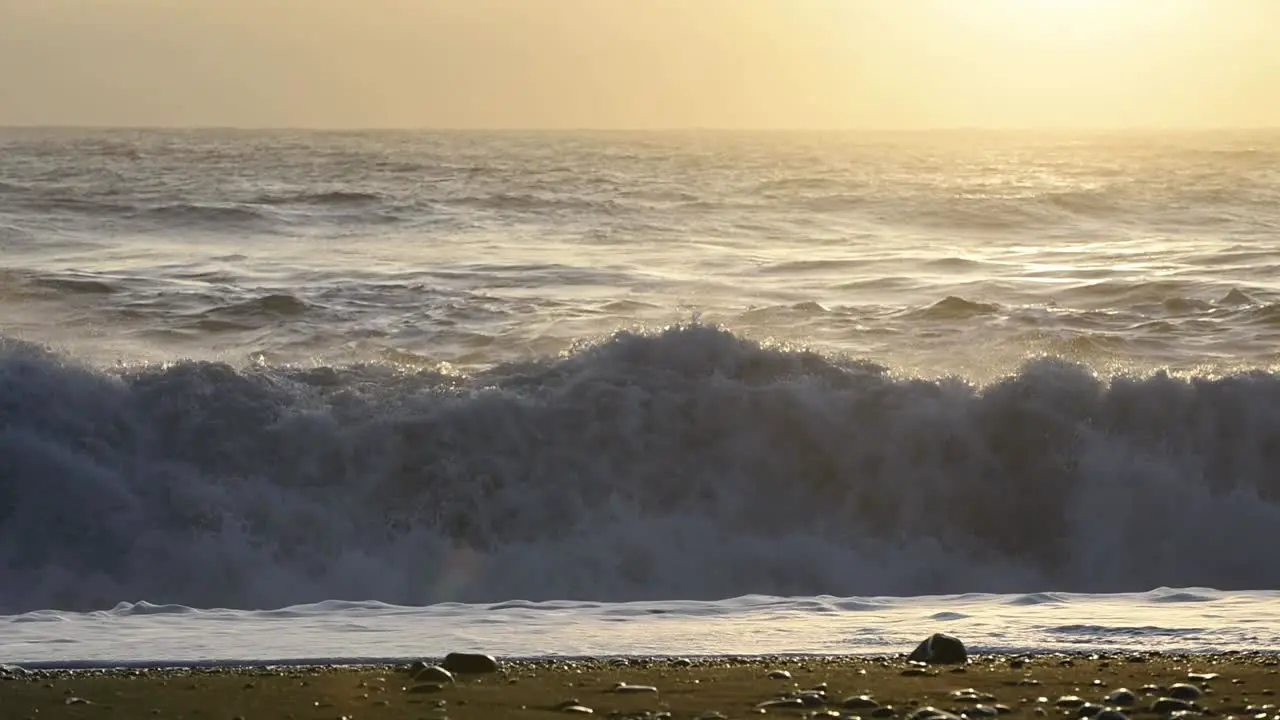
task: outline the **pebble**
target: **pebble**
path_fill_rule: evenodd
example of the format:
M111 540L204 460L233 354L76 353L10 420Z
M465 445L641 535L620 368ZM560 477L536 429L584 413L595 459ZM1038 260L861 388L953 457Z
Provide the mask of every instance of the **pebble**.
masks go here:
M1168 697L1160 697L1154 701L1151 707L1152 711L1158 713L1170 713L1181 710L1189 710L1193 709L1190 703L1180 699Z
M841 706L846 709L859 710L867 709L867 710L879 708L880 704L868 695L859 695L845 698L841 703Z
M962 641L955 637L941 633L935 633L921 642L919 646L908 656L908 661L921 662L932 664L962 664L968 661L967 651Z
M654 686L644 685L631 685L624 682L618 682L613 687L611 691L617 693L657 693L658 689Z
M932 706L928 706L917 709L908 716L908 720L960 720L959 716Z
M979 702L995 700L995 696L984 693L980 693L972 688L965 688L951 691L948 695L949 699L965 702Z
M798 699L807 707L815 707L822 706L827 704L827 697L825 692L803 691L794 695Z
M1077 717L1084 718L1091 718L1095 716L1104 709L1104 707L1092 702L1087 702L1075 709Z
M1171 685L1168 689L1168 696L1182 700L1195 700L1201 697L1202 691L1194 685L1183 683L1178 683Z
M792 679L792 675L789 671L783 670L773 670L768 673L767 677L770 679L781 680L785 680Z
M448 683L454 682L454 675L444 668L437 665L433 665L424 667L416 672L413 677L414 681L423 682Z
M483 674L496 672L499 668L497 661L492 656L478 653L459 653L455 652L447 654L440 666L454 674Z
M592 708L582 705L578 699L574 698L563 701L553 706L552 709L559 712L583 714L593 714L594 710Z
M798 698L778 698L764 701L755 705L756 709L783 708L804 708L804 702Z
M1063 708L1078 708L1086 704L1086 701L1082 698L1072 695L1066 695L1058 698L1054 703L1055 706Z
M1126 714L1116 709L1105 709L1094 716L1094 720L1127 720Z
M1137 704L1138 699L1136 694L1126 688L1120 688L1107 695L1107 702L1112 705L1123 707L1131 707Z

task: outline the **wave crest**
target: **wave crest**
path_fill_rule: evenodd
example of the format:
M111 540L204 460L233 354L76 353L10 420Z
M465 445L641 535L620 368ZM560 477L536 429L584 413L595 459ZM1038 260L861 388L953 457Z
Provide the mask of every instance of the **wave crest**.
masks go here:
M1123 591L1159 586L1266 587L1280 580L1268 539L1279 517L1280 378L1263 372L1221 378L1097 377L1083 366L1042 358L994 384L902 378L883 367L757 344L715 327L691 324L655 333L621 333L560 358L497 368L464 378L377 365L295 368L190 362L100 372L24 342L0 344L0 609L109 608L127 597L188 606L264 607L338 598L413 604L444 600L716 598L749 594L850 596L982 591Z

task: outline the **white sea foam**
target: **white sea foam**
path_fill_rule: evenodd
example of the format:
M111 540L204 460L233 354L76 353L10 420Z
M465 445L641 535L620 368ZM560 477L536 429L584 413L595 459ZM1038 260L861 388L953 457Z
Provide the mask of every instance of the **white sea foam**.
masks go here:
M418 608L377 603L327 602L268 611L202 610L178 606L123 604L112 610L85 614L41 611L0 618L0 662L44 666L160 665L174 663L367 662L436 656L455 650L483 651L507 657L770 655L775 654L882 654L907 652L927 634L938 630L957 635L975 652L1013 652L1151 650L1198 652L1231 650L1280 651L1280 593L1162 589L1142 594L1086 595L1064 593L859 598L750 596L715 602L671 601L608 603L515 601L488 605L447 604Z
M85 368L25 344L0 344L0 611L104 609L128 597L200 607L278 607L329 599L373 599L405 605L508 600L707 600L744 595L908 595L966 592L1132 592L1160 586L1270 588L1280 584L1280 565L1269 540L1280 518L1273 438L1280 432L1280 379L1268 373L1212 379L1098 378L1083 367L1046 359L990 386L898 378L875 367L792 350L766 348L714 327L689 325L654 334L624 334L574 355L462 377L371 368L244 368L198 363L110 372Z

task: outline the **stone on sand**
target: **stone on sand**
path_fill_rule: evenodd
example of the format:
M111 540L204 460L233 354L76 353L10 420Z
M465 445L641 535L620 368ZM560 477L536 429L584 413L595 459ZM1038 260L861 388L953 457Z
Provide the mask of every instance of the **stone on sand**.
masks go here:
M440 666L451 673L464 675L493 673L498 671L498 664L494 657L479 653L462 653L454 652L447 655Z
M941 633L936 633L925 639L909 656L908 660L912 662L921 662L929 664L962 664L967 662L968 656L966 649L962 641L952 636Z

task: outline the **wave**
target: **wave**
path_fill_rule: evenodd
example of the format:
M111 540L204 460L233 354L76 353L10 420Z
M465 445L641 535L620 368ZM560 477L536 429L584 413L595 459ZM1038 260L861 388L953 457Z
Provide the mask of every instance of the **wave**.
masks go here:
M126 216L137 212L137 208L127 203L98 198L61 196L62 195L35 195L18 204L25 211L38 213L69 214L93 217L118 216Z
M320 192L302 192L290 194L264 194L254 199L254 204L269 205L297 205L340 206L363 205L382 202L382 198L376 194L356 191L324 191Z
M1228 293L1218 300L1218 305L1236 306L1256 304L1256 300L1251 296L1238 288L1232 288Z
M955 296L949 296L920 310L912 310L911 314L919 318L933 320L956 320L993 315L998 313L1002 310L998 305L973 301Z
M167 222L179 222L197 224L223 225L228 224L237 225L256 224L273 218L259 209L247 206L226 204L173 203L137 211L136 215L147 218L161 220Z
M259 330L284 320L296 320L313 309L313 305L293 295L285 293L273 293L254 298L216 304L198 312L169 313L169 321L181 331L213 334L232 333Z
M347 226L360 224L379 225L402 222L412 217L429 215L430 204L420 201L407 205L388 204L377 194L352 191L323 191L273 195L269 194L240 198L235 197L200 202L174 201L157 204L147 200L145 194L137 194L133 197L91 189L79 196L66 195L60 190L51 192L34 187L0 186L0 198L10 194L14 198L6 204L18 211L15 217L76 216L92 220L110 219L182 227L198 226L216 229L221 227L270 231L301 223L337 224Z
M536 213L549 212L578 213L598 213L602 215L614 215L628 208L626 204L613 198L545 193L494 192L490 194L465 196L450 199L443 204L467 209Z
M18 270L0 270L0 302L16 298L45 295L62 296L70 298L81 296L103 296L115 294L120 290L117 279L101 275L86 273L42 273Z
M384 207L367 207L377 204L376 196L366 196L362 193L322 193L299 198L294 201L294 207L285 207L287 202L206 204L196 203L176 203L131 212L128 217L162 223L166 226L203 227L211 230L228 229L272 233L285 232L294 226L325 225L342 227L395 224L406 220L403 216ZM312 206L310 210L298 210L297 204ZM322 208L332 211L323 213Z
M1161 586L1236 588L1275 587L1280 570L1269 540L1280 517L1280 376L1259 372L1223 377L1096 377L1083 366L1042 358L992 385L901 377L883 367L757 344L715 327L689 324L651 333L620 333L567 355L460 376L374 364L296 368L192 362L98 370L16 339L0 342L0 610L106 609L125 599L200 607L273 607L331 599L370 599L409 605L440 601L707 599L749 594L866 596L965 592L1126 591Z
M88 277L66 277L46 276L33 279L32 284L36 286L57 292L72 295L109 295L116 292L117 288L107 281Z
M310 308L310 304L288 293L272 293L264 296L222 306L207 311L205 315L260 316L288 316L304 314Z
M35 236L29 231L17 226L0 223L0 243L9 244L16 246L32 242Z

